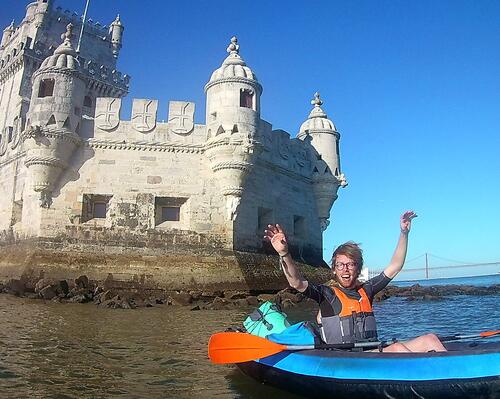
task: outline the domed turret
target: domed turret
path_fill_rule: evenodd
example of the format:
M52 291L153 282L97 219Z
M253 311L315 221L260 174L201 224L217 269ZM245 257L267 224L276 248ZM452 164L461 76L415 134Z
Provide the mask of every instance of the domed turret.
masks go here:
M313 186L322 230L325 231L329 224L330 211L333 204L337 197L337 192L339 187L345 187L347 184L345 177L340 170L339 147L340 136L333 122L329 119L321 107L323 103L320 98L320 94L316 91L314 98L311 102L314 106L307 120L301 125L299 133L297 137L302 140L309 136L312 145L318 153L318 158L314 164L312 172Z
M212 73L210 80L205 87L207 98L206 114L207 140L205 153L209 160L212 170L216 175L221 186L222 194L226 196L227 202L227 217L230 221L235 219L242 192L245 179L252 166L252 158L260 147L255 138L257 134L260 122L260 96L262 92L262 88L253 72L239 55L239 46L235 36L226 50L229 54L220 67Z
M82 142L78 135L81 119L81 114L86 85L80 72L80 66L76 57L76 53L71 43L72 31L72 25L68 24L66 33L62 35L64 42L55 50L54 54L45 59L40 67L33 75L33 86L31 102L27 117L27 128L23 134L24 143L27 153L25 163L29 170L32 186L35 191L40 192L42 205L50 206L52 191L62 171L67 168L68 162L75 149Z

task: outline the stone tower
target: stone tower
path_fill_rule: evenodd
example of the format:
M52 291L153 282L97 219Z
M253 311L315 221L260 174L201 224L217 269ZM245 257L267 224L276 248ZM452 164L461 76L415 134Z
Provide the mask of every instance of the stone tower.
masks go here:
M40 146L37 154L30 149L30 159L24 160L27 148L20 144L22 135L27 139L26 146L34 143L28 136L39 135L40 131L36 126L62 129L63 125L74 133L81 127L80 137L89 138L94 116L97 97L109 97L120 98L127 95L130 77L117 71L116 63L122 43L123 25L118 16L109 27L88 19L84 24L81 15L55 6L51 0L36 0L27 5L25 17L17 25L13 22L4 29L0 46L0 158L0 167L5 166L0 173L0 180L8 187L12 187L0 209L0 229L8 229L22 219L22 214L31 219L33 209L27 213L27 196L36 196L36 204L50 205L50 196L46 195L52 190L56 172L64 164L46 161L43 169L36 159L42 157L40 150L43 146L43 140L38 142ZM60 88L57 84L51 89L52 80L57 77L74 86L69 90L80 99L59 97ZM71 46L72 50L61 44L60 36L68 24L72 24L75 37ZM56 58L61 62L66 62L64 69L56 63L51 66L44 64L44 71L37 72L44 61L48 60L58 48L62 53ZM27 118L32 98L38 103L31 108L30 128L28 132ZM50 112L51 104L56 98L65 100ZM39 176L31 185L25 184L26 177ZM33 171L40 168L44 171L45 177ZM40 94L42 79L48 79ZM38 97L47 93L53 90L53 96ZM70 111L69 101L77 100ZM47 166L51 162L53 167L49 174ZM79 45L75 51L77 35ZM40 191L33 193L33 187ZM25 194L25 186L30 188ZM61 73L65 69L68 74Z
M69 24L66 33L61 36L65 40L55 51L53 55L45 59L40 67L33 76L33 88L29 111L27 115L27 127L22 136L26 153L25 165L28 169L29 181L34 191L40 193L40 206L45 207L50 207L52 194L60 174L68 167L68 163L74 151L82 142L78 134L80 128L84 99L86 92L86 83L81 72L76 52L71 43L73 25Z
M323 103L318 92L316 92L311 103L314 107L310 113L308 119L301 125L299 133L297 137L302 140L311 139L311 144L319 154L313 168L312 177L314 190L322 232L325 231L329 224L330 211L333 204L337 197L338 188L346 186L347 182L340 169L339 152L339 144L340 136L333 122L329 119L321 107Z
M209 160L212 170L216 175L220 184L221 192L226 198L227 220L235 220L240 201L246 176L253 166L253 161L261 145L256 140L258 133L260 118L260 97L262 93L262 87L253 72L246 64L239 54L239 46L235 36L226 50L229 54L220 67L212 73L210 80L205 87L207 99L206 108L207 139L205 153Z

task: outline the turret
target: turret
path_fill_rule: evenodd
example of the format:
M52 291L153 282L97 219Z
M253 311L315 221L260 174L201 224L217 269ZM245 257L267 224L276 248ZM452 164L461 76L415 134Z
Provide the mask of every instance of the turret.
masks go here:
M72 31L72 24L68 24L66 33L61 36L65 40L55 51L53 55L45 59L38 70L32 76L33 86L31 101L27 117L27 128L23 133L24 146L27 151L25 163L27 167L33 189L40 194L41 205L48 207L51 202L52 192L62 171L66 169L71 156L81 141L78 135L86 86L80 71L80 67L76 57L76 53L71 43Z
M252 166L252 160L260 145L255 141L260 123L260 97L262 93L262 88L253 72L239 55L239 46L235 36L226 50L229 54L220 67L212 73L210 80L205 87L207 99L206 112L207 140L205 153L209 159L212 170L216 174L221 186L222 194L226 196L227 202L227 218L231 220L235 219L242 192L245 179Z
M120 19L119 14L110 26L109 33L111 37L112 49L113 55L116 59L122 46L122 38L124 27Z
M4 48L7 43L14 32L15 31L14 20L13 20L10 25L6 27L3 31L2 38L0 44L0 48Z
M34 10L34 22L36 27L38 27L42 26L45 20L47 13L52 6L52 0L37 0L36 3L36 7Z
M345 176L341 173L339 153L339 144L340 136L333 122L329 120L326 114L321 107L323 103L320 98L320 94L316 92L311 103L314 107L310 113L308 119L301 125L299 133L297 137L302 140L308 138L311 140L311 144L317 152L317 158L312 170L313 188L315 195L321 227L323 231L328 227L331 207L337 198L337 192L339 187L345 187L347 183Z

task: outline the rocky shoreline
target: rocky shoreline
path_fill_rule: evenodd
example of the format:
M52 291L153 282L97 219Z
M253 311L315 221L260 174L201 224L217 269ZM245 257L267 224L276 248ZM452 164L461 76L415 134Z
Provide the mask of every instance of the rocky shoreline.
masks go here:
M183 306L188 307L192 310L213 310L244 307L250 306L255 307L268 300L280 304L284 309L292 307L301 302L309 300L292 288L286 288L278 292L224 291L204 291L200 290L178 291L167 291L159 289L146 289L138 287L131 287L127 289L113 287L112 281L104 281L100 285L83 275L73 280L48 278L30 279L12 279L5 283L0 283L0 292L17 296L63 303L93 303L100 307L118 309L130 309L159 306ZM500 284L484 287L465 285L423 286L416 284L408 287L388 286L374 297L376 302L386 300L391 297L403 297L410 301L434 301L457 295L492 295L500 293Z

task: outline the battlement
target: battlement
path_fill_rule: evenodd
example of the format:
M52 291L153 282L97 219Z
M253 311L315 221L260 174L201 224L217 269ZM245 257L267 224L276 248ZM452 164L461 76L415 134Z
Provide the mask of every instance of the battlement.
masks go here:
M83 18L83 16L71 11L67 9L64 10L59 6L54 9L54 17L59 19L66 24L71 23L76 26L77 25L81 25ZM106 25L102 25L99 21L94 21L90 18L85 21L85 29L93 33L101 36L102 40L106 41L111 42L111 38L108 31L110 26Z
M121 98L107 98L97 98L96 102L95 117L95 124L96 132L103 131L109 132L117 129L120 124L124 122L137 132L142 133L149 133L155 130L158 124L157 116L158 114L158 100L146 99L133 99L131 118L127 121L120 119L121 103ZM186 136L192 133L195 126L194 119L195 105L193 102L179 101L170 101L169 105L167 123L171 132L180 136ZM161 124L166 124L163 120Z

